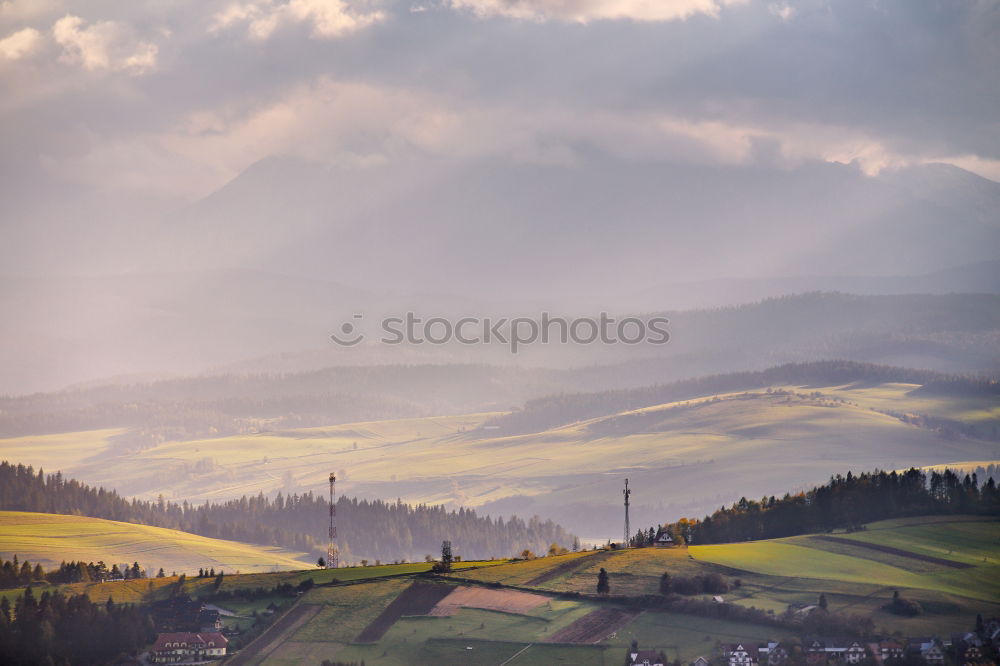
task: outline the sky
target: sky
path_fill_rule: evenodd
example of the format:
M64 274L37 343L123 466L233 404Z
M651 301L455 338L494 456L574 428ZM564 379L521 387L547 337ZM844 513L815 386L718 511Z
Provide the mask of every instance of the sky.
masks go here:
M233 358L301 346L299 337L324 343L326 321L339 322L356 299L408 303L412 293L481 310L553 304L590 312L610 304L639 311L671 309L687 283L725 278L785 279L774 294L794 292L799 276L913 276L995 259L1000 233L1000 3L995 0L275 0L0 0L0 333L7 344L0 365L21 386L50 386L101 375L203 365L226 349ZM282 339L260 321L263 311L293 333ZM988 180L953 171L909 169L932 163L951 164ZM233 330L256 333L245 346L232 344ZM259 270L298 278L293 284L260 277ZM202 270L238 271L203 278Z
M154 2L2 0L0 8L0 170L7 184L5 226L64 196L74 201L137 202L167 207L204 198L263 157L289 155L363 167L420 156L448 160L497 155L522 162L572 163L582 146L596 146L624 159L665 158L703 164L783 164L820 160L858 164L867 174L904 164L943 161L1000 181L1000 4L994 1L818 0L783 2L749 0L246 0Z

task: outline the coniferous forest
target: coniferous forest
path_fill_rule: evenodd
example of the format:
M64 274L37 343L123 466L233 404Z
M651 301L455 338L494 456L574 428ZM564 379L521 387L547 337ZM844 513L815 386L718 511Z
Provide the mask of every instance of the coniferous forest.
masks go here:
M9 665L32 664L100 664L109 663L120 655L134 653L155 638L154 626L147 612L135 606L116 604L112 598L101 604L94 603L85 594L68 596L58 591L44 591L38 597L29 585L12 606L6 597L0 600L0 663Z
M702 544L777 538L802 534L828 531L839 528L860 529L867 523L886 519L938 514L975 514L1000 515L1000 491L992 475L982 484L976 474L960 476L951 470L927 473L915 468L902 473L879 471L870 473L838 475L826 484L798 494L752 500L743 498L728 508L724 507L702 520L683 520L660 527L682 542Z
M261 494L220 503L193 504L122 499L115 491L92 487L56 473L46 475L43 470L34 471L32 467L0 462L0 510L8 510L77 515L176 529L208 537L285 547L318 556L326 553L327 499L309 492L269 498ZM551 520L483 517L469 509L447 510L441 507L339 497L337 504L340 549L344 558L394 561L402 558L413 559L437 552L443 539L452 541L457 555L467 559L509 556L527 549L544 552L553 542L568 547L574 537Z

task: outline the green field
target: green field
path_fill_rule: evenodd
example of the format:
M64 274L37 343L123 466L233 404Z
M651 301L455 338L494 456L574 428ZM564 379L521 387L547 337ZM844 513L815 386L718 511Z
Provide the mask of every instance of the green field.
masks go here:
M599 567L610 573L612 595L657 594L660 575L666 570L676 577L718 571L733 587L722 596L727 602L782 613L792 604L816 604L820 594L826 595L832 611L872 616L879 632L908 635L941 634L966 628L978 613L1000 613L1000 520L962 516L905 519L874 523L863 532L802 536L768 541L675 548L585 552L455 572L449 578L456 586L471 582L533 587L550 599L531 611L516 613L465 607L449 617L400 617L376 644L358 644L354 639L409 583L398 579L310 591L301 603L321 606L305 624L281 639L267 656L251 663L276 664L314 663L327 658L396 666L411 663L474 664L550 664L618 664L632 640L688 663L700 655L715 657L718 642L765 641L793 633L773 627L648 609L596 645L548 643L546 638L596 609L608 607L592 599ZM924 605L924 614L910 619L893 616L880 608L890 600L894 589ZM863 546L864 542L891 546L896 551L884 552ZM559 598L561 592L582 592L581 598Z
M886 586L936 592L986 601L1000 600L1000 521L972 520L957 523L955 518L933 520L907 519L875 523L866 531L836 536L851 541L895 547L919 557L901 556L864 548L851 548L848 555L841 544L832 544L813 538L803 537L733 544L692 546L687 550L698 560L755 573L773 576L807 578L853 583L876 583ZM919 559L922 554L972 566L968 568L951 568L927 563Z
M285 569L302 569L310 566L302 554L274 547L267 547L209 538L169 529L77 516L4 511L0 511L0 551L8 560L16 554L20 559L42 564L45 569L56 568L61 561L105 561L108 565L137 562L153 574L161 567L168 573L174 572L192 574L202 567L235 572L275 571Z
M400 498L404 501L495 510L490 503L504 501L505 511L553 518L586 539L616 538L621 480L627 475L634 484L633 524L652 524L682 515L700 516L741 496L760 497L824 482L832 473L996 460L996 442L947 437L874 410L944 415L985 429L1000 422L1000 408L981 399L923 396L910 384L871 385L780 387L794 395L763 391L698 397L519 436L504 436L479 427L496 414L478 414L359 423L161 444L138 453L117 453L108 439L116 430L0 440L0 458L30 464L146 499L220 500L260 492L324 490L329 470L338 473L338 491L351 496ZM74 438L89 452L85 458L73 449ZM641 415L641 425L629 426L629 415Z
M507 594L505 586L535 591L548 599L540 605L498 608L460 607L449 616L399 616L376 643L357 643L360 633L431 565L418 563L324 570L313 569L225 576L222 591L261 588L311 579L317 586L299 598L265 596L252 601L234 600L217 603L238 615L225 622L246 628L271 601L282 607L295 603L286 623L279 622L246 651L244 664L317 664L325 658L400 666L411 663L482 664L540 665L549 663L618 665L632 639L687 663L700 655L715 656L717 642L756 641L786 637L789 629L647 609L627 621L610 635L598 633L597 644L552 643L549 638L576 622L586 622L594 611L616 607L593 598L599 568L609 571L612 596L657 595L660 576L665 570L675 577L717 572L732 586L722 596L729 603L784 613L790 604L815 604L824 593L831 611L872 616L878 632L908 635L945 634L966 628L978 612L986 616L1000 614L1000 520L969 516L939 516L882 521L858 532L800 536L767 541L657 549L583 552L524 561L462 562L439 584ZM63 586L70 592L85 592L95 600L138 601L165 596L178 580L170 578ZM901 619L881 609L896 591L924 606L923 615ZM196 597L210 592L212 580L188 578L183 591ZM57 524L76 517L54 516ZM889 551L874 549L864 544L895 549Z

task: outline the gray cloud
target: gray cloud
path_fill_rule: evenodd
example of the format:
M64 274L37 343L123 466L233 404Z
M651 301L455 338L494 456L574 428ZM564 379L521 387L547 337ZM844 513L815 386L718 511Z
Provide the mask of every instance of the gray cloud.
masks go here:
M567 166L603 153L615 160L789 168L813 161L857 162L871 174L887 166L945 160L1000 180L1000 62L997 2L917 3L896 0L862 3L844 0L804 0L791 6L776 2L697 0L655 3L620 0L454 0L447 2L312 0L227 0L169 3L66 2L6 0L0 21L0 85L9 93L0 100L0 172L7 174L1 222L5 227L51 219L57 227L74 206L95 226L111 218L153 220L216 190L252 164L271 155L290 155L358 168L399 161L434 160L456 165L469 158Z

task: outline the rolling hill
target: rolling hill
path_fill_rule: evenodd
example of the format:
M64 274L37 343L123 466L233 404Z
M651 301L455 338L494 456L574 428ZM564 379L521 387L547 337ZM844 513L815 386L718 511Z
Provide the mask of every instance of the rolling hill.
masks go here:
M914 518L873 523L863 532L814 535L742 544L584 552L461 570L444 577L369 580L356 585L320 586L305 594L286 616L236 658L236 664L278 665L333 658L394 666L412 663L533 665L563 662L594 665L618 663L633 639L644 649L663 650L669 658L688 662L700 655L715 657L718 642L778 640L799 635L804 614L785 615L789 607L815 606L822 593L834 614L871 617L877 634L923 635L968 629L977 613L992 614L1000 610L996 585L1000 568L1000 523L996 519L954 516ZM721 606L710 602L698 612L683 611L684 605L711 599L708 593L679 598L664 607L658 606L660 576L667 571L674 578L718 573L729 586ZM896 590L923 605L923 614L902 618L883 609ZM601 600L594 589L600 567L610 574L611 596ZM730 617L709 617L712 607L730 607ZM765 611L736 618L740 608ZM892 553L869 546L892 543Z
M161 566L166 572L193 573L202 567L231 572L261 572L314 567L315 563L298 559L304 555L280 549L204 537L169 529L77 516L5 511L0 511L0 552L9 558L16 554L20 559L42 564L45 569L57 568L61 561L104 561L110 565L137 561L153 575Z
M834 473L999 459L997 441L969 437L913 415L948 415L953 422L989 434L1000 420L1000 409L991 395L944 395L921 390L921 384L871 381L762 386L750 391L714 393L696 385L683 398L636 409L613 408L610 413L536 431L505 435L496 413L358 423L318 428L291 428L256 434L163 443L140 453L117 453L107 434L81 433L79 438L90 442L89 457L67 457L60 453L70 435L40 440L48 446L35 448L32 436L0 440L0 457L41 467L142 498L223 499L261 492L324 491L328 472L336 470L341 494L373 498L398 497L408 502L474 507L481 513L528 516L537 513L588 539L600 541L620 538L620 485L626 476L633 483L633 526L651 526L682 515L699 516L743 496L758 497L823 482Z

